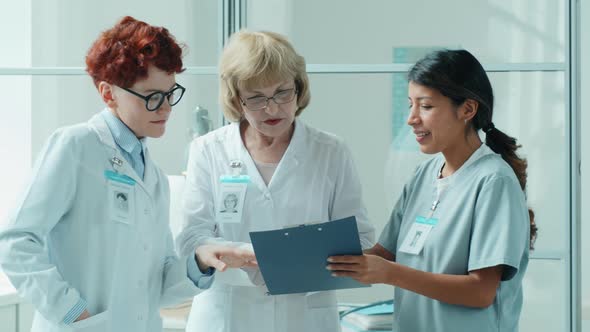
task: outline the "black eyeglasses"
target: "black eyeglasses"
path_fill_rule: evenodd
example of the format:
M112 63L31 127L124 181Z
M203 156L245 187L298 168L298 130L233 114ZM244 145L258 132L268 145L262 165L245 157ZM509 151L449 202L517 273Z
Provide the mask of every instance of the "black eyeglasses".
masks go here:
M180 101L186 90L187 89L177 83L167 92L162 92L158 91L145 96L138 93L130 89L122 87L121 88L126 91L142 99L146 102L146 109L151 112L151 111L155 111L160 108L166 98L170 106L174 106Z
M240 96L240 100L243 106L245 106L248 110L253 111L261 110L268 107L269 100L273 100L277 105L289 103L294 100L298 92L296 88L289 88L291 89L282 90L275 93L272 97L260 96L256 96L243 100Z

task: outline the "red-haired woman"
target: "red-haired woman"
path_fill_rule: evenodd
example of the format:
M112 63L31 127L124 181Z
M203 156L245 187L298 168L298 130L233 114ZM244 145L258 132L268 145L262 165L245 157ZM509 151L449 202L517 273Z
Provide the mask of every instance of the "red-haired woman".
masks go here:
M87 70L107 107L87 122L58 130L52 134L41 153L23 196L5 228L0 233L0 265L22 296L37 308L32 331L162 331L159 306L178 302L193 296L198 288L206 288L211 284L213 268L224 269L228 267L217 258L222 255L236 257L241 264L248 265L254 256L236 249L212 246L185 257L179 257L175 254L168 222L169 190L166 175L152 162L145 137L159 138L163 135L172 107L182 99L185 88L175 82L175 74L182 72L182 50L168 30L125 17L112 28L102 33L90 49L86 58Z

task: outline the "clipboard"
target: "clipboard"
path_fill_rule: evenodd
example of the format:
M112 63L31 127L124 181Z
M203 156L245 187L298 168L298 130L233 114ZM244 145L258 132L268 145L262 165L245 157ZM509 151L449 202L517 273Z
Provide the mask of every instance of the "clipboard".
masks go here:
M354 216L324 223L308 225L303 225L277 230L254 232L250 232L250 236L260 270L270 294L275 295L310 292L352 288L369 287L371 286L360 283L349 277L333 277L330 271L326 269L328 257L336 255L362 255L362 250L358 233L356 218Z

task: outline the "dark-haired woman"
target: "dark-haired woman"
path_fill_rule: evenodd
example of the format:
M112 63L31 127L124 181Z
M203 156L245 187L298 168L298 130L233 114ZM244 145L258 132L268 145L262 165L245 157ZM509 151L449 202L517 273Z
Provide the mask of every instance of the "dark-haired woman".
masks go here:
M348 276L365 283L385 283L395 286L395 311L394 330L398 332L431 331L518 332L518 323L523 301L522 282L528 263L530 248L536 234L532 211L528 211L525 194L527 162L518 157L516 140L496 128L492 122L493 94L490 82L480 63L466 50L444 50L435 52L418 61L409 73L409 98L410 114L408 120L423 153L437 155L417 168L413 177L406 185L377 244L362 256L338 256L329 258L328 268L337 276ZM485 144L480 139L479 130L485 135Z
M223 270L226 266L216 258L220 255L251 259L255 256L229 248L208 246L183 258L175 254L168 222L169 192L166 175L152 162L145 137L159 138L163 135L173 105L179 102L185 89L176 83L175 74L182 72L181 48L165 28L151 26L126 16L112 28L102 33L88 52L86 60L87 68L106 107L86 123L60 129L52 134L41 153L24 194L6 226L0 233L0 265L22 297L34 305L36 309L32 332L76 331L162 331L159 306L179 302L194 296L198 287L207 288L212 280L210 265ZM124 208L116 204L121 197L125 198Z

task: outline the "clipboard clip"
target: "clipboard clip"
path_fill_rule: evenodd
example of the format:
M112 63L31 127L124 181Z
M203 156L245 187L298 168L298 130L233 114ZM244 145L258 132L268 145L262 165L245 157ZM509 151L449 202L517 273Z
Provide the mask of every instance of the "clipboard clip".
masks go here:
M286 229L303 227L307 227L316 225L320 225L321 226L317 227L317 231L322 231L323 229L320 224L322 224L322 222L308 222L310 223L306 223L294 225L286 225L281 228ZM287 231L283 234L286 236L290 235L289 234Z
M287 228L304 227L314 225L320 224L322 222L309 222L307 223L298 224L292 225L285 225L281 228L285 229Z

